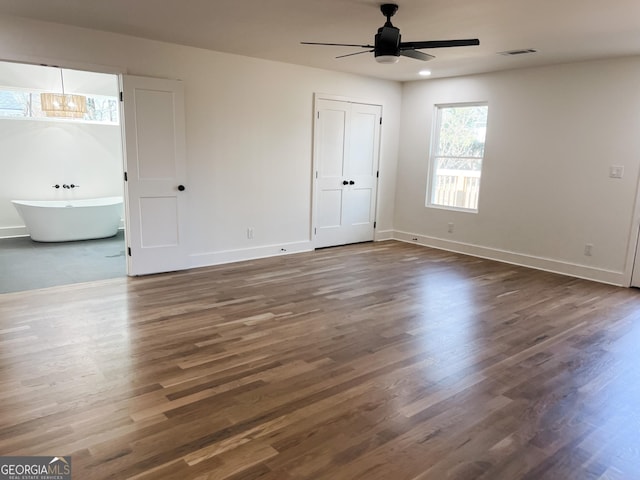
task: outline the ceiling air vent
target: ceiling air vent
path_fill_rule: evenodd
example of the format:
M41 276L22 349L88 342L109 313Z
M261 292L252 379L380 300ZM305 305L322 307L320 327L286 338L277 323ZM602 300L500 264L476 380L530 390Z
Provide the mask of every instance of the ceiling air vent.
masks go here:
M512 50L508 51L498 52L499 55L508 56L512 56L528 54L532 54L537 52L537 50L533 49L519 49L515 50Z

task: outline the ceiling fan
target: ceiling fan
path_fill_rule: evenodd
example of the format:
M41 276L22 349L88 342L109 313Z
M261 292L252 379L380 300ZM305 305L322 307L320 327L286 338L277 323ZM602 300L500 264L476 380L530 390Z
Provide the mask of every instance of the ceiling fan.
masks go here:
M398 63L400 55L423 61L431 60L435 57L418 50L424 49L467 46L476 46L480 44L478 39L439 40L410 42L401 42L401 37L399 28L393 26L391 22L391 17L394 16L398 9L398 5L394 4L382 4L379 8L387 20L383 26L378 29L378 33L375 36L374 45L364 45L333 43L301 42L306 45L343 46L365 48L368 50L342 55L335 58L341 58L366 53L374 53L376 61L380 63Z

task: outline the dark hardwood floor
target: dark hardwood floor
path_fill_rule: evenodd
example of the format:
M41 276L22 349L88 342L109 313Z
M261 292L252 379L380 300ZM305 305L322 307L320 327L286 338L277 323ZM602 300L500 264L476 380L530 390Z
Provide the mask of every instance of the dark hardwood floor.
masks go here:
M396 242L347 246L307 253L141 278L124 278L0 295L0 455L71 455L74 479L356 480L529 479L640 479L640 292Z

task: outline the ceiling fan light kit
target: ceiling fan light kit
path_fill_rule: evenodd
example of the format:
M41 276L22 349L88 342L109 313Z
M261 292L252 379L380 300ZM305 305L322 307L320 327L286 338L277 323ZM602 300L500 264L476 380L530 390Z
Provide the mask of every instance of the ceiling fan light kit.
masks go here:
M311 45L338 46L345 46L363 48L367 50L357 52L339 56L335 58L342 58L360 54L373 52L377 62L383 64L398 63L400 55L422 61L426 61L436 58L419 50L425 49L470 46L476 46L480 43L478 39L438 40L432 41L402 42L399 28L393 26L391 22L391 17L398 11L398 5L394 4L381 4L380 9L387 20L383 26L379 28L374 38L374 45L360 45L333 43L301 42L302 44Z
M377 55L376 54L375 59L378 63L385 64L391 64L398 63L399 60L399 56L391 55Z

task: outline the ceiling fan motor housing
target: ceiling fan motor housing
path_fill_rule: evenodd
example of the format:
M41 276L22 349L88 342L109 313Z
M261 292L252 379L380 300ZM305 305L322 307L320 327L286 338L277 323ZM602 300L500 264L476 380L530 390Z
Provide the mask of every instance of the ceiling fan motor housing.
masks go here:
M378 33L375 35L374 46L374 53L375 57L382 56L400 56L400 39L401 37L399 29L395 27L386 25L378 29Z

